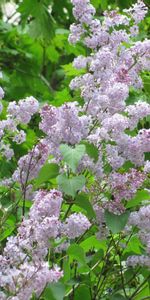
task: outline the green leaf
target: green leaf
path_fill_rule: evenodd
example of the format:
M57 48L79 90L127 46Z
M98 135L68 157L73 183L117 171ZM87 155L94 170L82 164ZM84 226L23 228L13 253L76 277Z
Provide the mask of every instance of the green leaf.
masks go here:
M134 300L139 300L144 299L142 300L146 299L144 300L148 299L147 300L149 299L146 297L150 295L150 288L148 284L148 282L146 282L144 286L143 286L141 291L134 297Z
M63 273L64 271L63 281L66 282L69 280L70 280L70 274L71 276L70 271L70 265L67 257L66 260L64 257L63 264Z
M56 30L56 34L63 35L67 35L68 37L69 31L68 29L61 28L57 28Z
M81 190L85 184L86 180L84 176L83 175L75 176L77 177L67 178L66 174L62 174L58 176L57 179L58 184L64 193L73 197L74 198L76 194L76 192Z
M84 71L82 70L78 70L73 67L72 63L68 63L70 64L62 65L63 70L64 69L66 76L68 76L72 77L84 74Z
M3 228L1 228L0 241L0 242L7 238L7 237L11 235L14 230L16 226L14 219L10 216L6 221Z
M106 224L110 230L111 230L113 234L119 233L125 226L128 220L130 212L128 211L127 211L124 213L120 215L116 215L112 213L107 210L105 212L105 218Z
M82 264L85 264L86 263L85 259L85 255L84 251L82 247L76 244L72 244L72 246L71 244L67 251L67 253L71 259L72 260L76 260Z
M81 274L86 274L90 272L90 268L87 264L85 265L86 264L83 265L78 268L78 273Z
M28 200L26 200L25 203L25 207L27 208L31 208L32 204L33 204L32 201ZM22 201L21 199L18 204L19 207L23 207L24 203L23 199Z
M130 208L134 207L138 205L143 201L145 200L149 200L150 196L150 193L149 192L145 190L140 190L142 191L138 191L135 196L131 201L130 199L126 206L126 208Z
M57 62L59 58L59 54L55 47L53 45L49 45L51 46L47 47L46 52L48 58L52 63L56 63Z
M52 21L50 17L45 14L41 18L33 20L30 24L29 28L29 32L32 38L41 40L43 39L47 39L49 42L53 35L52 26Z
M105 240L101 241L97 239L95 235L94 235L90 237L89 237L85 240L80 243L80 247L81 245L82 247L83 248L85 252L87 252L91 249L93 249L93 248L97 250L101 249L101 250L105 251L107 247L107 244Z
M83 285L79 287L75 292L74 300L80 300L82 299L91 300L90 290L87 286Z
M24 16L29 17L27 16L31 15L35 16L37 13L37 7L38 1L36 0L32 0L32 2L29 0L25 0L21 2L19 6L18 11Z
M141 254L142 245L140 241L137 236L133 236L133 238L132 236L130 240L127 245L127 246L124 251L124 254L128 253L132 253L130 252L137 254Z
M30 35L35 39L45 39L50 40L54 33L53 24L54 26L52 17L49 12L46 6L43 2L44 1L32 0L34 1L27 0L25 0L21 2L19 6L18 11L22 13L21 18L23 21L23 22L27 20L28 16L32 16L33 17L29 23L29 27L28 25Z
M59 166L56 164L52 163L50 164L46 163L41 169L37 178L35 182L35 185L38 186L47 181L58 176L59 172Z
M96 9L99 8L101 1L102 0L91 0L91 4L94 6L95 6Z
M105 11L107 8L108 4L108 0L101 0L101 2L100 2L102 10Z
M94 144L86 142L87 141L83 141L82 144L84 144L86 148L86 152L94 161L95 162L98 160L99 152L97 148Z
M15 224L14 226L7 229L8 228L3 229L3 231L0 236L0 242L7 238L7 237L11 235L15 228Z
M118 5L121 9L128 8L132 5L132 0L125 0L127 1L121 0L117 0L117 3Z
M54 284L49 284L46 288L44 292L44 299L47 300L63 300L65 295L65 289L64 285L60 282L58 282Z
M127 299L123 297L125 296L121 296L123 295L117 293L117 294L110 296L110 298L108 299L113 300L125 300Z
M7 177L11 176L11 171L13 170L14 166L12 161L7 161L4 159L0 159L0 175L1 177L5 177L7 173Z
M68 102L72 100L72 98L69 92L69 89L65 88L64 89L60 91L56 91L54 97L54 103L56 107L57 105L57 107L61 105L66 102ZM61 70L57 70L57 76L59 79L59 71L60 71L60 74L62 70Z
M93 209L93 207L90 202L87 194L83 193L79 193L81 194L77 195L74 203L78 206L82 208L87 212L87 216L90 218L94 218L96 217L95 212Z
M150 94L150 75L148 75L144 74L143 78L144 88L147 93Z
M76 148L72 148L72 147L65 144L64 144L60 146L60 149L61 153L63 156L64 161L67 163L74 173L75 173L77 167L79 163L79 162L85 153L86 148L85 147L84 145L78 145L74 147Z

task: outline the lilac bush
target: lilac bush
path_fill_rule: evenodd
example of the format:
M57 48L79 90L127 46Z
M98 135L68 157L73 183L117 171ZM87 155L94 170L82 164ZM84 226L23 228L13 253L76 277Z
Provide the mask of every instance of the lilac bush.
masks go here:
M95 9L89 0L71 0L75 22L70 28L69 42L73 44L80 43L87 49L87 56L80 55L73 60L73 67L79 71L69 84L75 98L80 93L80 101L66 102L58 107L48 104L41 105L33 96L21 100L10 102L7 108L6 117L2 117L0 124L0 146L2 158L15 163L15 167L10 177L2 177L0 185L4 192L11 190L18 197L10 208L18 213L16 225L2 246L0 280L1 291L0 299L16 300L49 299L46 292L48 288L56 286L58 281L64 286L65 292L64 299L78 299L76 292L84 286L89 291L90 299L145 299L142 294L141 298L135 298L141 292L143 286L148 289L150 261L150 229L149 182L150 162L147 154L150 150L150 130L145 126L139 126L150 114L150 105L147 100L139 99L134 103L127 103L132 91L139 91L143 89L142 72L150 70L150 43L149 39L139 40L139 23L144 19L148 10L143 2L139 1L129 9L124 9L121 14L117 9L104 12L103 18L97 18ZM35 141L33 148L20 157L16 159L14 146L26 143L26 131L35 115L39 117L38 129L41 137ZM2 209L2 227L9 216L8 209ZM135 286L128 288L128 276L136 281ZM4 90L0 88L0 98L4 98ZM116 272L117 283L112 272ZM113 298L118 292L120 298ZM3 114L2 104L0 104L0 110ZM66 256L69 261L66 268ZM134 251L134 241L136 246Z

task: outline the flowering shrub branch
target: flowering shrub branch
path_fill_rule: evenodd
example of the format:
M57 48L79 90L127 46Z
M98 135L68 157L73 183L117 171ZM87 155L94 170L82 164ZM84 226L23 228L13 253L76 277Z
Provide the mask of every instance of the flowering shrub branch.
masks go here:
M2 118L0 122L0 139L1 158L9 162L13 161L15 165L11 177L1 179L1 187L7 194L10 188L17 199L19 193L19 201L14 201L9 213L16 212L17 220L16 224L11 232L3 238L1 261L0 299L16 300L47 299L47 292L59 279L65 290L64 299L79 299L80 291L88 294L91 300L102 299L133 299L146 285L149 278L142 268L150 268L150 207L149 202L141 206L142 200L150 200L148 191L150 164L146 154L150 151L150 129L138 125L150 115L150 106L148 102L139 100L133 104L128 105L128 98L132 89L141 90L143 86L141 72L150 70L150 41L146 39L142 41L138 40L139 29L138 25L144 18L148 10L143 2L139 1L129 9L124 9L122 13L117 10L105 11L103 21L95 17L96 12L89 0L72 0L74 17L76 21L70 28L69 42L73 44L81 43L86 47L88 56L81 55L74 59L73 64L74 68L81 71L81 75L74 77L70 83L70 88L75 95L80 91L83 105L76 102L67 102L58 107L47 104L41 106L34 97L28 97L18 102L10 102L7 108L6 118ZM16 159L14 145L20 145L27 141L27 130L34 116L38 116L39 137L28 152ZM130 282L127 278L130 271L131 281L142 276L143 281L130 290L126 287ZM2 228L9 218L8 209L2 207ZM0 91L1 99L5 96L2 88ZM71 286L71 277L75 281ZM112 298L117 294L121 298ZM2 103L0 107L3 114Z

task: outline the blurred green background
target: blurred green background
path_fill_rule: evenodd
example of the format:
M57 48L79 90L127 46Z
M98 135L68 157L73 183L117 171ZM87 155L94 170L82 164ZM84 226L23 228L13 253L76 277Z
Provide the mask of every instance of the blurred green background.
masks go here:
M72 14L72 5L70 0L18 0L14 1L0 0L0 14L1 18L0 25L0 69L3 73L3 77L0 82L5 91L5 100L10 101L20 99L30 95L35 96L38 100L43 102L47 101L59 105L64 102L74 100L72 95L69 90L68 85L70 81L78 72L72 67L71 63L74 57L81 54L85 54L85 50L80 44L73 46L68 44L69 25L75 21ZM112 9L118 6L122 9L129 6L137 1L127 0L91 0L92 4L97 8L97 17L102 18L104 10L108 8ZM150 14L141 25L140 39L143 39L150 34ZM144 74L146 92L150 90L150 79L149 74ZM145 3L150 6L150 0L145 0Z

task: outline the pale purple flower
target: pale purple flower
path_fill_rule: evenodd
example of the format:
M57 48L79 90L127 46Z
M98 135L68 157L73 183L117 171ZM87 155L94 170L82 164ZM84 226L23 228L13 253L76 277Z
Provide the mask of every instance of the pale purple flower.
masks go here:
M112 192L112 193L117 201L121 201L123 199L127 200L127 201L133 198L133 197L137 191L142 185L145 179L145 175L141 172L136 170L137 169L132 169L127 173L122 174L114 172L110 174L109 181L111 186Z
M72 24L70 27L70 34L68 39L70 43L75 44L78 42L84 33L84 30L80 24Z
M3 97L4 99L4 89L3 91L2 87L0 87L0 101Z
M13 174L12 177L13 180L19 182L23 185L26 181L26 180L30 180L36 177L37 177L39 171L46 161L48 157L49 152L49 148L45 142L41 140L27 155L21 157L18 162L18 167Z
M133 18L136 24L137 24L143 20L148 11L148 9L144 3L143 1L139 0L136 2L138 3L133 4L131 8L127 9L123 9L125 10L123 11L131 16L131 18Z
M25 98L27 99L19 100L18 104L14 101L9 103L8 108L7 110L10 116L11 117L15 119L18 123L28 124L30 122L32 115L38 112L39 107L39 103L38 102L33 96Z
M144 267L146 267L150 268L150 257L148 256L143 255L135 256L136 255L128 257L127 262L127 266L137 267L136 266L138 265Z
M67 218L62 230L63 230L63 232L68 238L73 239L80 236L81 235L87 230L90 228L91 224L88 220L86 216L85 216L81 213L74 213Z
M21 144L21 143L25 142L26 138L26 133L22 130L20 130L20 131L16 133L13 139L13 141L17 143L17 144Z
M89 60L85 57L81 55L79 56L78 57L74 59L73 64L73 66L77 69L79 69L86 68L88 61Z
M146 173L150 173L150 161L146 161L144 167L144 172Z

